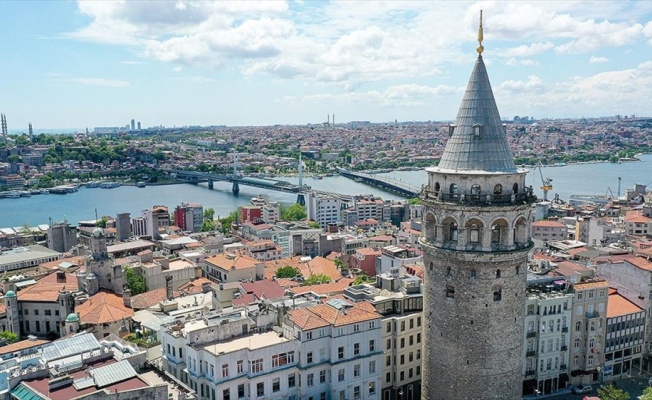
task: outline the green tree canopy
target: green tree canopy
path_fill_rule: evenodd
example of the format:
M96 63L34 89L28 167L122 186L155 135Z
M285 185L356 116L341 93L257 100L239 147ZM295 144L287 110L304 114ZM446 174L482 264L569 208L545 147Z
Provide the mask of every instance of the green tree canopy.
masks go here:
M297 276L301 274L299 270L295 267L293 267L288 265L280 268L277 270L275 276L278 278L291 278Z
M305 206L303 206L297 203L287 206L281 205L280 210L280 214L281 220L286 221L296 221L303 220L307 217L306 210Z
M421 199L419 197L415 197L408 200L408 204L413 205L418 205L422 204Z
M214 216L215 212L213 208L208 208L204 210L204 219L201 226L200 231L205 232L214 231L216 228L216 224L214 220Z
M314 228L316 229L321 227L319 223L315 221L311 221L307 223L310 228Z
M147 291L147 288L144 277L137 274L132 268L126 267L124 270L124 276L125 284L130 291L132 295L135 295L143 293Z
M640 400L652 400L652 387L648 386L648 387L644 389L642 396L639 397Z
M598 396L603 400L630 400L630 395L625 391L612 385L606 385L598 389Z
M12 332L8 331L3 331L1 332L0 333L0 338L1 338L7 341L7 343L14 343L18 341L18 335Z
M363 273L363 274L357 276L354 280L354 284L357 285L370 282L374 282L374 279L370 277Z
M324 274L311 274L303 283L304 286L319 284L327 283L331 282L331 278L328 276Z

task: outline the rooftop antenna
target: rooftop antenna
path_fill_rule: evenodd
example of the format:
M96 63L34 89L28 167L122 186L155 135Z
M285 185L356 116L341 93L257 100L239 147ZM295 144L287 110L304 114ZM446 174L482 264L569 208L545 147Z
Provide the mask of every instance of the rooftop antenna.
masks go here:
M483 10L480 10L480 16L478 34L478 40L479 46L477 47L477 51L480 57L485 48L482 46L483 36Z

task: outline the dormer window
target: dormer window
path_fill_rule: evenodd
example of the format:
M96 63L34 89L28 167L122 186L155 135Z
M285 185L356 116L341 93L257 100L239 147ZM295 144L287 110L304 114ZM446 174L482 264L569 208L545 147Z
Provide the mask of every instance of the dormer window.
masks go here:
M472 130L474 139L479 139L481 134L482 129L482 125L478 124L476 124L472 126Z

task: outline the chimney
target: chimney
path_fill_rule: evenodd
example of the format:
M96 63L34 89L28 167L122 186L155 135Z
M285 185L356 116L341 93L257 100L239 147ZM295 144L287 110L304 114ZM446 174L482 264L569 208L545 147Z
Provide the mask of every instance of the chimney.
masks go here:
M167 275L165 276L166 284L166 294L167 300L172 300L173 298L173 292L172 281L173 277L171 275Z
M202 293L207 293L211 292L211 283L209 282L205 282L203 283L202 284Z
M57 278L57 283L65 283L66 281L66 275L64 271L57 271L56 273L57 275L56 280Z
M123 298L124 306L127 307L131 308L131 290L129 289L125 289L123 292Z

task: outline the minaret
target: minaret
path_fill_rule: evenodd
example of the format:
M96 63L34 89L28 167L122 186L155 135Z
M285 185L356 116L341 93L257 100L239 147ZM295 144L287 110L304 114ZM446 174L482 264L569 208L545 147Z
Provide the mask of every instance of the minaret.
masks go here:
M425 271L423 349L422 399L520 399L522 390L522 355L524 336L525 287L527 268L527 254L531 247L530 235L531 205L535 199L530 188L525 187L526 169L516 169L494 98L482 56L483 48L482 13L478 35L478 56L454 124L449 127L449 138L438 166L427 168L428 180L421 197L424 207L424 229L420 239L424 252Z
M29 122L29 135L30 141L33 141L33 131L32 124L33 123Z

